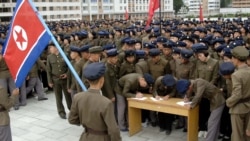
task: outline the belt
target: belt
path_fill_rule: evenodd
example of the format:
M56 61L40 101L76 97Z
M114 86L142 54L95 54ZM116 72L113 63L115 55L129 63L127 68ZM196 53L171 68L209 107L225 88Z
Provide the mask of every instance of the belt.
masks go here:
M0 106L0 112L3 112L7 110L3 107L1 106Z
M90 128L85 127L85 132L90 134L99 135L108 135L108 132L106 131L100 131L94 130Z

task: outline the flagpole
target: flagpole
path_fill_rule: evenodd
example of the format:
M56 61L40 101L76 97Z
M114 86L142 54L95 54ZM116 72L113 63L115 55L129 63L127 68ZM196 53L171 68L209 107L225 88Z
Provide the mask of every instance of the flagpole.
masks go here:
M159 0L159 12L160 24L160 35L162 31L161 28L162 30L161 17L161 0Z
M47 26L40 14L37 11L37 10L34 5L32 1L30 0L29 1L29 2L31 5L34 11L36 12L39 19L45 28L48 33L51 37L52 41L55 45L56 47L59 51L59 52L65 61L69 68L73 74L75 78L81 87L83 91L87 91L87 90L85 86L81 80L79 76L76 72L71 63L60 46L54 37L50 30Z

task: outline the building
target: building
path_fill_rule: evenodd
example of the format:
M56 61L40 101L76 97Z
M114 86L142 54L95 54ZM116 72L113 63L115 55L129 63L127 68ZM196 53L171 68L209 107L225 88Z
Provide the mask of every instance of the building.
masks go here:
M199 13L200 8L200 4L201 4L203 11L203 15L206 16L217 14L219 14L220 10L220 0L189 0L188 2L189 14L192 15L198 15Z
M235 8L249 8L250 6L250 1L248 0L232 0L232 7Z
M40 13L46 21L63 20L78 20L83 19L87 20L104 19L124 19L126 9L127 10L131 18L143 19L143 18L147 17L148 9L150 0L33 0L35 5ZM15 7L16 0L0 0L0 21L10 21ZM173 15L173 0L161 0L161 12L164 17L169 17ZM156 12L157 17L160 12Z

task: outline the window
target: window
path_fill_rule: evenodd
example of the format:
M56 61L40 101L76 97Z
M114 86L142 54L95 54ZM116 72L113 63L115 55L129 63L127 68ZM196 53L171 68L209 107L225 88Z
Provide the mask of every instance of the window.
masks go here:
M91 3L97 3L97 0L91 0Z

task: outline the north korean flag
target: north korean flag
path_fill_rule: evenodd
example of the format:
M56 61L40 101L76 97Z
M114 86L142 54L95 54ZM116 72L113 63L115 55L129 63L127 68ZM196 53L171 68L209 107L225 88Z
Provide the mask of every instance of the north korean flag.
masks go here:
M31 68L50 41L51 37L49 33L46 29L44 25L40 20L36 8L32 6L31 2L28 0L18 0L16 4L15 12L12 19L11 25L7 39L3 49L3 56L13 78L17 87L20 87L25 79Z

